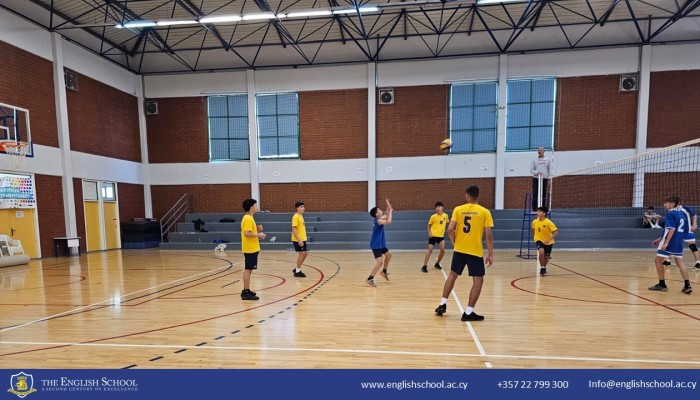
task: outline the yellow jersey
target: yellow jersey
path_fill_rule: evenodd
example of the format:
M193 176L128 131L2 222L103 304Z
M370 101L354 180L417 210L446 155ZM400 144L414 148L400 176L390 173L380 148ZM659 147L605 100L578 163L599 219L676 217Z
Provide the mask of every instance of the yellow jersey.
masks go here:
M307 241L307 237L303 215L295 213L292 218L292 228L297 227L297 235L301 241ZM291 239L292 242L297 242L297 240L292 232Z
M485 227L493 227L494 225L490 211L480 205L467 203L457 207L453 211L451 220L456 222L454 250L461 253L473 255L479 257L483 257L483 245L482 241Z
M552 221L547 218L543 220L535 219L532 223L532 228L534 231L534 242L540 241L544 242L551 237L553 232L557 231L557 227ZM554 244L554 240L552 242L548 244Z
M257 226L253 217L249 214L245 214L241 221L241 235L242 253L253 253L260 251L259 237L248 237L244 234L247 230L257 235Z
M448 218L447 214L443 212L440 216L436 213L431 216L429 220L428 224L430 228L430 233L432 237L444 237L446 228L448 223Z

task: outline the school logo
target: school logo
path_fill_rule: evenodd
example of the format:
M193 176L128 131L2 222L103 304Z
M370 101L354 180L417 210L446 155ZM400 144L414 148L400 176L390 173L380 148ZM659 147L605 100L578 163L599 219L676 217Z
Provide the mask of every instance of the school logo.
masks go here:
M11 376L9 392L14 394L21 398L23 398L32 393L38 391L33 388L33 376L30 374L26 374L23 372Z

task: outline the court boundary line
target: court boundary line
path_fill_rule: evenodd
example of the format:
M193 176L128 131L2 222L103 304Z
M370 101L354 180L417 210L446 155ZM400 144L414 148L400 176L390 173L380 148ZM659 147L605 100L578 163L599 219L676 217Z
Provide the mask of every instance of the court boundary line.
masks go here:
M559 361L602 362L656 364L681 365L695 365L700 366L700 361L641 359L606 358L598 357L581 357L534 355L478 354L444 352L419 352L388 350L348 349L282 347L229 346L206 346L188 345L142 344L98 343L40 342L10 341L0 341L0 345L35 345L65 347L65 346L86 347L138 348L167 349L193 349L243 351L270 351L295 352L342 353L377 354L394 355L437 356L473 358L523 359Z

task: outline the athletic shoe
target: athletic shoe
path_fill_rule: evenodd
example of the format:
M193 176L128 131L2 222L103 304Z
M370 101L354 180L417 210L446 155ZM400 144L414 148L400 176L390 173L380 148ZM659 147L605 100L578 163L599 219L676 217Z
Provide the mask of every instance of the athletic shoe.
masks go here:
M438 262L437 261L434 265L434 268L439 269L443 269L440 263Z
M690 286L686 286L682 289L682 293L688 294L692 293L692 287Z
M366 281L368 285L372 286L373 287L377 287L376 283L375 283L374 279L367 279Z
M298 277L302 278L307 276L303 273L303 271L296 272L296 269L293 269L294 277Z
M421 268L421 272L426 273L428 273L427 265L426 267L425 265Z
M669 266L671 265L671 261L667 259L666 258L663 262L664 267L665 266Z
M259 300L259 297L249 291L247 292L245 292L245 291L241 293L241 299L244 300Z
M244 289L242 292L242 293L245 292L252 294L254 296L258 295L255 293L257 292L254 292L249 289Z
M389 281L389 276L387 275L391 274L389 272L381 271L380 274L385 280Z
M540 268L540 272L539 270L540 275L544 276L547 272L545 267Z
M668 289L668 287L666 286L662 286L658 284L651 286L647 289L654 291L667 291Z
M696 262L696 264L694 266L695 269L699 269L700 271L700 262Z
M442 304L435 309L435 313L438 315L443 315L446 311L446 304Z
M485 317L477 314L474 311L470 314L463 313L461 319L463 321L481 321L485 319Z

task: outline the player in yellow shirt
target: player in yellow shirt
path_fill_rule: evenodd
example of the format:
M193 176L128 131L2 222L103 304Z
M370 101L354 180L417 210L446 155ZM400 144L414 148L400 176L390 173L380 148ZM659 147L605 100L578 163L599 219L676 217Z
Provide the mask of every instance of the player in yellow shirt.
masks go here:
M259 239L265 239L267 234L259 232L263 230L262 224L257 226L253 217L257 210L257 201L254 199L247 199L243 201L242 206L246 213L241 220L241 244L245 262L244 267L243 280L244 288L241 294L242 300L260 300L256 293L250 290L250 282L252 271L257 268L258 260L260 249Z
M461 317L461 321L479 321L484 320L484 316L479 315L474 312L474 308L480 295L485 275L485 269L493 265L493 237L492 228L494 224L490 211L478 204L479 188L473 184L466 188L466 196L467 203L455 208L448 227L448 234L454 246L454 250L450 273L444 285L440 306L435 309L436 314L441 315L445 313L448 297L454 286L456 280L462 273L465 266L473 280L473 284L469 296L468 305ZM488 254L484 262L482 238L485 234Z
M550 257L554 242L554 239L558 232L556 225L546 217L549 211L548 207L544 206L537 209L537 219L533 220L531 227L538 252L538 258L540 266L539 272L542 276L546 274L546 266Z
M438 269L442 269L440 262L444 256L445 250L445 244L444 240L445 232L448 222L448 216L443 213L444 206L442 202L438 201L435 205L436 213L431 216L428 223L428 234L429 238L428 243L428 249L424 259L424 264L421 270L424 274L428 272L427 265L431 254L436 244L439 244L440 251L434 267Z
M292 216L292 235L291 239L293 243L295 251L298 252L298 256L295 269L293 269L294 277L307 277L301 270L302 265L308 254L307 241L307 237L304 218L303 215L305 211L305 204L302 202L295 202L296 213Z

